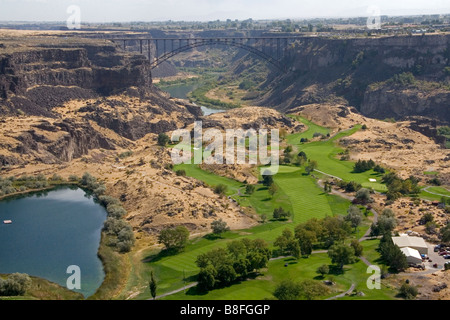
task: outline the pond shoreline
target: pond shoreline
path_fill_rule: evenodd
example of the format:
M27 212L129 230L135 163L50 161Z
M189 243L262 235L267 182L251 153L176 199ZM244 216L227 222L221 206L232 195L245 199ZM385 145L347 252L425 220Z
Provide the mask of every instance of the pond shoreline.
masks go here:
M102 228L99 245L97 252L97 258L101 261L104 278L100 285L93 294L87 297L83 297L85 300L92 299L100 292L104 290L105 283L107 278L111 283L111 270L114 270L114 266L110 265L113 262L117 260L116 254L120 256L122 255L113 251L107 244L106 238L108 237ZM83 190L86 194L93 194L93 191L77 182L66 182L62 183L57 183L44 188L35 189L31 189L24 191L17 192L1 196L0 201L9 201L24 198L43 193L44 194L48 192L55 191L61 188L75 188ZM43 277L33 276L33 278L40 279L57 285L65 289L65 287L50 280ZM95 198L94 201L96 203L106 210L106 206L100 203ZM75 293L77 293L76 291L70 290ZM107 298L112 298L108 296Z

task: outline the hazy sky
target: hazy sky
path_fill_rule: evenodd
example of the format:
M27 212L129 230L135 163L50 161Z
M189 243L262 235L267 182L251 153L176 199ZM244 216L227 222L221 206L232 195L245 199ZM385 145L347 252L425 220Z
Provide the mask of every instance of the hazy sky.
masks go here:
M69 6L76 5L80 8L82 22L104 22L184 20L189 21L201 21L233 19L276 19L318 17L343 17L368 16L367 9L371 6L378 6L382 14L393 15L450 13L450 0L444 0L239 0L108 0L0 0L0 20L5 21L66 21L70 15L66 12Z

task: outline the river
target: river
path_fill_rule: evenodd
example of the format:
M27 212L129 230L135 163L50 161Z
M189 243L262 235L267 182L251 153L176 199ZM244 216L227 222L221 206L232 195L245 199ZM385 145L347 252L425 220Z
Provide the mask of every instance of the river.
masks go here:
M203 83L197 82L195 83L186 84L182 84L167 86L160 86L159 88L169 93L172 97L180 99L188 99L188 94L193 91L200 87ZM218 109L214 109L203 106L201 106L204 115L206 116L217 113L223 112L226 110Z
M87 297L93 295L103 281L105 276L102 264L97 255L101 237L101 230L106 217L106 210L92 199L82 189L67 187L61 187L54 190L9 199L0 202L0 273L26 273L33 276L41 277L64 286L71 274L66 273L68 267L74 265L80 267L81 275L81 290L75 290ZM13 224L3 224L4 220L11 220Z

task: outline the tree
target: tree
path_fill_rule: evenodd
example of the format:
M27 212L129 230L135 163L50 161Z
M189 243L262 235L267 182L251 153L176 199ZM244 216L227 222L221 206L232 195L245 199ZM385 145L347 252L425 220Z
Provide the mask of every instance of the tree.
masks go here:
M444 227L440 229L440 235L442 242L447 243L449 243L450 241L450 223Z
M244 243L244 242L239 240L235 240L230 242L227 244L227 249L231 256L236 260L243 258L247 256L247 248Z
M397 245L394 244L390 235L386 233L380 241L379 250L382 258L386 263L388 265L394 270L399 271L405 270L408 266L407 259L406 257Z
M434 222L434 217L432 213L430 212L428 212L424 214L421 218L419 222L421 225L425 225L430 222Z
M346 221L350 222L351 226L356 230L358 226L362 223L363 217L363 216L360 209L356 206L350 206L349 211L348 209L348 214L345 218L345 222Z
M197 279L199 289L207 291L212 289L215 287L216 281L217 272L215 268L213 266L209 265L204 268L201 269Z
M328 216L322 220L322 226L323 230L321 233L320 240L324 242L326 247L333 245L334 243L343 241L351 232L351 226L349 222L345 220L342 216L330 217Z
M302 255L306 256L312 254L313 244L316 240L317 242L317 237L315 232L306 228L308 227L304 225L300 225L295 228L295 237L298 241L300 246L300 251Z
M260 217L262 223L265 223L267 220L267 215L266 214L262 214Z
M171 250L178 251L183 250L186 245L190 235L189 231L186 227L182 226L178 226L175 228L170 228L162 230L158 238L158 242L166 247L167 250Z
M313 160L309 160L308 164L305 168L305 172L309 175L310 174L315 170L318 168L318 164L317 161Z
M288 211L285 211L282 207L275 209L273 213L273 218L277 220L284 220L288 219L291 215L292 214Z
M269 174L264 174L263 177L263 185L268 187L270 186L274 183L273 178L273 176Z
M355 164L354 168L354 172L356 173L360 173L368 171L374 168L376 165L373 160L365 161L367 160L360 160Z
M355 197L358 202L362 204L366 204L372 200L370 192L371 191L365 188L359 189L356 193Z
M390 235L396 226L397 224L395 217L391 217L383 214L378 218L378 221L374 224L372 224L371 231L371 236L385 235L388 234Z
M163 147L167 146L167 145L169 142L170 141L170 137L166 134L164 133L160 133L158 136L158 145Z
M297 259L299 259L302 254L301 248L299 244L299 242L294 239L293 239L288 243L287 250L290 255Z
M354 181L349 181L345 186L345 191L348 192L356 192L362 188L361 184L358 183Z
M284 280L279 284L278 284L273 294L278 300L298 300L300 296L301 291L301 287L300 286L297 282L289 280Z
M223 219L218 219L220 220L216 220L211 223L211 227L213 231L214 234L219 235L225 232L230 230L230 229L227 224Z
M329 273L329 266L325 264L321 265L316 271L316 273L320 274L322 277L322 278L327 274Z
M353 239L350 245L354 249L354 253L356 257L361 257L363 253L363 249L364 249L360 242L358 240L354 239L354 241Z
M156 297L157 283L154 276L154 272L152 270L151 273L149 285L151 295L155 301Z
M324 190L327 194L328 193L332 192L332 186L327 180L324 184Z
M30 277L26 274L15 273L8 276L7 280L0 279L0 296L23 296L30 287L32 282Z
M318 297L326 295L329 291L330 290L321 283L313 280L305 280L299 283L300 294L300 298L301 297L307 300L313 300L317 298Z
M278 190L278 189L277 185L273 183L273 184L270 185L268 189L268 191L271 197L273 197Z
M234 269L232 265L224 264L217 269L217 274L216 279L223 285L228 285L232 283L237 277L236 271Z
M292 231L288 229L284 229L281 235L277 238L276 238L274 243L272 244L276 247L280 248L280 252L282 256L283 255L285 250L286 250L288 244L293 238Z
M246 189L246 194L251 195L255 192L255 186L253 185L247 184Z
M353 263L356 261L355 252L353 248L348 246L344 244L335 244L330 247L328 251L328 255L331 259L333 264L337 264L338 268L342 270L344 265Z

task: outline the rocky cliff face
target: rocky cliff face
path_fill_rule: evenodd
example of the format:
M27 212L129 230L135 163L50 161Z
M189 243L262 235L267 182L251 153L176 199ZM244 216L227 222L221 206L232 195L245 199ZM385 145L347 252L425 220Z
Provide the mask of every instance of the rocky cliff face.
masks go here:
M152 86L151 74L148 60L144 56L124 52L114 44L103 40L82 39L78 38L71 39L42 37L20 40L16 39L0 39L0 117L0 166L21 165L32 162L46 163L50 164L71 161L89 154L93 150L104 150L115 153L133 146L134 142L148 135L171 131L181 127L186 127L201 115L201 108L169 99L163 92Z
M361 113L376 118L383 119L392 117L398 119L404 118L413 115L424 116L439 120L446 123L450 123L450 92L445 89L435 89L429 90L417 88L402 88L398 90L394 90L389 86L384 86L375 90L366 89L363 102L360 108Z
M148 61L142 56L123 53L114 45L100 42L99 46L90 40L86 43L66 43L61 39L53 47L40 45L36 46L32 45L19 48L14 47L14 43L6 42L0 52L0 105L4 114L13 114L20 110L26 114L51 116L51 109L69 100L76 99L90 98L101 95L108 95L124 91L131 87L139 88L140 93L144 93L151 88L151 75Z
M449 81L450 51L450 35L429 35L425 36L413 36L349 39L304 38L296 42L290 57L283 62L291 68L286 74L272 73L272 80L263 84L262 88L268 88L268 93L257 102L262 105L276 106L280 110L288 110L297 106L315 103L338 103L354 106L365 115L375 117L392 117L399 118L409 115L418 115L434 117L449 122L448 103L450 99ZM402 73L411 73L420 84L415 86L406 85L393 89L388 80Z

